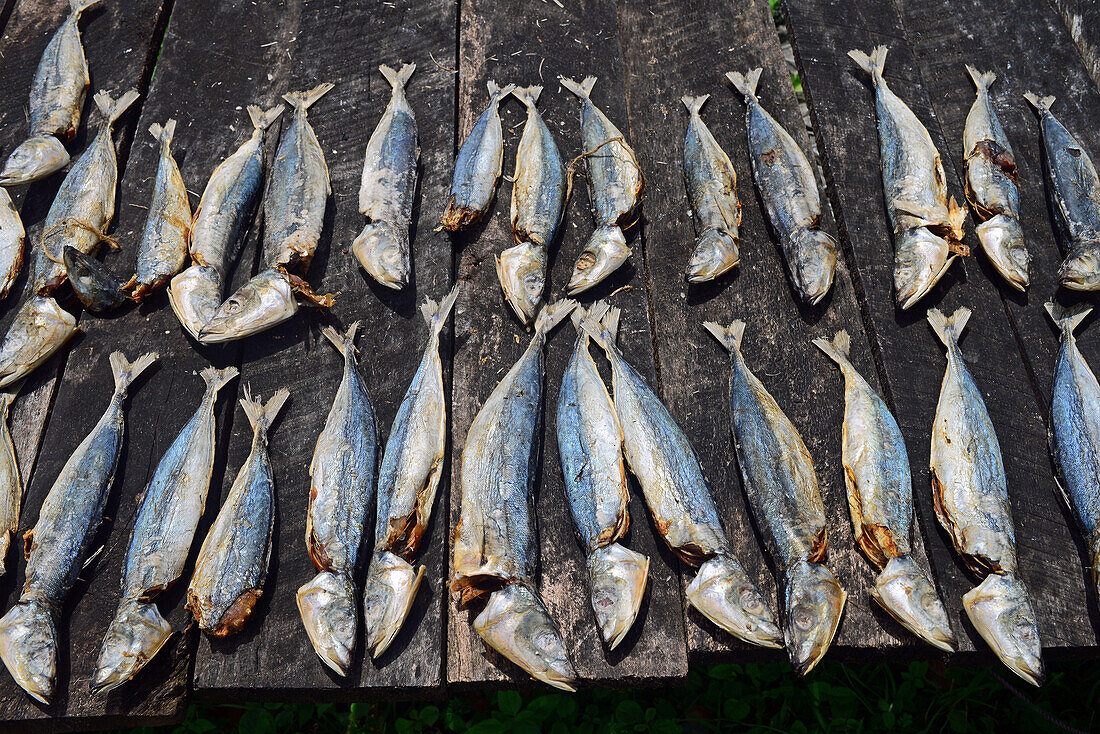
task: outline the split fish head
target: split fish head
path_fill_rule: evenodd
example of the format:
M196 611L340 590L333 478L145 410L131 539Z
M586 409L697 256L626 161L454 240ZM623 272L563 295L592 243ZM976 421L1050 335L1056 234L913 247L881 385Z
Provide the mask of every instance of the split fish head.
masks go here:
M170 304L180 323L197 340L203 328L218 309L222 299L221 277L218 271L211 267L194 264L170 280L169 291Z
M717 555L703 564L686 590L689 603L720 628L749 643L772 648L782 647L782 636L772 613L759 591L736 562L724 555Z
M340 575L327 571L322 571L306 584L299 588L296 595L297 605L308 637L315 651L325 664L340 675L346 675L350 669L357 631L357 599L353 580L345 575Z
M0 621L0 657L17 684L35 699L43 703L48 703L54 689L57 663L57 642L53 611L46 602L33 599L18 602Z
M833 640L845 603L847 594L827 567L804 560L798 560L785 572L783 593L785 612L784 638L792 665L800 676L808 674L824 655Z
M1100 289L1100 240L1076 247L1064 261L1059 271L1059 282L1064 288L1080 291L1094 291Z
M576 262L566 290L569 295L574 295L593 287L621 266L630 255L631 249L627 246L625 236L621 228L616 225L604 225L597 228L591 236L584 250Z
M537 314L545 286L546 250L542 246L527 242L523 242L504 250L497 258L498 277L508 303L525 325L531 323Z
M955 638L944 606L931 580L910 556L890 558L883 570L876 578L870 593L877 603L908 630L935 647L948 652L955 651Z
M894 274L896 302L903 310L911 307L927 294L940 279L950 263L951 259L948 242L925 228L919 227L896 235L896 253Z
M697 283L713 280L739 264L739 250L737 237L723 230L715 228L708 228L697 238L694 250L687 265L686 276L689 282Z
M977 586L963 596L963 606L975 628L1004 664L1023 679L1036 686L1040 686L1044 678L1044 667L1041 655L1041 643L1035 613L1025 587L1019 577L1012 573L994 574L989 575Z
M643 597L648 577L649 559L645 556L615 543L594 550L587 558L587 568L590 582L591 600L602 638L612 651L623 639L634 623Z
M288 276L280 270L271 269L258 274L220 305L200 331L198 338L202 343L220 343L244 338L266 330L291 318L297 311L298 305Z
M795 231L792 235L792 251L788 259L792 278L796 289L804 302L809 305L815 305L821 301L830 290L833 282L837 255L837 245L833 237L823 230L803 228Z
M31 137L18 146L9 156L0 175L0 186L14 186L31 183L43 179L64 168L70 160L69 154L59 139L51 135L41 135Z
M999 274L1013 287L1022 291L1028 286L1030 258L1023 232L1018 220L999 214L978 225L976 231L983 250Z
M401 289L408 283L409 272L407 235L402 237L394 226L388 222L381 220L368 223L354 242L352 246L352 252L366 272L382 285L395 289Z
M386 550L372 558L364 590L364 610L367 650L376 659L386 651L402 627L414 602L425 571L423 566L417 569L400 557Z
M156 654L172 635L171 625L162 617L154 604L133 599L122 603L104 638L91 684L92 693L105 693L115 689L134 677Z

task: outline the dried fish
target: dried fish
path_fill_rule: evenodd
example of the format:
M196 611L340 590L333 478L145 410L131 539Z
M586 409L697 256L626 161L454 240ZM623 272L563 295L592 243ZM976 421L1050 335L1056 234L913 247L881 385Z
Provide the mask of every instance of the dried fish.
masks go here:
M259 333L290 319L298 310L298 297L311 304L320 307L331 307L335 301L333 295L317 295L306 281L286 271L280 266L263 271L252 278L225 301L218 305L199 331L196 338L204 344L225 342L244 338Z
M191 336L197 340L204 326L210 322L222 303L222 277L217 269L195 263L172 278L168 290L169 302L180 323Z
M966 211L947 195L946 178L940 155L926 129L905 103L890 90L883 76L888 48L879 45L870 55L854 50L848 54L871 77L875 90L882 173L888 213L892 224L895 243L895 265L894 274L896 301L900 309L908 309L928 293L944 274L957 255L969 253L962 243Z
M710 95L695 97L686 95L681 98L691 115L684 143L683 166L686 186L694 215L693 220L697 236L693 252L687 265L686 276L690 282L700 283L715 279L739 264L739 228L741 220L741 204L737 192L737 175L732 163L700 117L699 111Z
M127 300L127 295L124 289L125 281L109 267L95 258L82 253L74 247L66 245L63 252L63 262L74 293L80 302L92 312L104 312L117 307Z
M627 246L623 228L633 224L633 217L644 188L644 180L636 156L621 132L592 102L589 95L596 82L596 77L587 77L580 83L560 76L558 81L581 100L581 131L587 170L587 182L590 201L596 221L596 228L575 264L572 276L566 287L567 293L574 295L595 286L622 265L630 255L631 249Z
M220 390L238 375L237 367L218 369L207 367L200 373L207 386L198 408L162 457L141 498L123 567L122 594L116 613L103 639L91 685L92 693L108 693L134 677L161 649L171 636L172 628L157 608L156 597L180 578L204 509L212 474L215 450L215 405Z
M409 228L416 185L419 150L416 122L405 95L405 88L415 69L415 64L404 64L398 72L383 64L380 71L392 87L391 99L367 145L359 195L359 210L369 221L352 246L353 253L367 274L386 287L400 290L408 283L411 267Z
M24 378L56 352L79 330L74 316L59 306L54 298L41 296L33 296L22 304L0 346L0 389L5 388Z
M503 157L503 138L499 110L499 102L514 90L515 86L511 84L500 87L495 81L489 80L487 85L490 96L489 105L480 117L459 151L455 165L449 202L440 219L443 228L452 232L464 230L482 220L492 203L501 174Z
M17 683L36 700L47 704L52 695L56 678L58 650L57 628L62 606L80 571L89 546L101 521L120 455L124 436L124 406L130 384L159 357L154 353L145 354L130 364L121 352L113 352L109 358L115 384L114 392L103 416L70 457L43 502L36 525L24 535L24 548L27 560L25 581L19 600L0 621L0 658Z
M21 271L24 260L25 230L19 214L6 190L0 187L0 300L6 297Z
M17 532L23 492L23 483L8 423L11 406L16 394L15 392L2 392L0 396L0 577L6 573L6 562L11 540Z

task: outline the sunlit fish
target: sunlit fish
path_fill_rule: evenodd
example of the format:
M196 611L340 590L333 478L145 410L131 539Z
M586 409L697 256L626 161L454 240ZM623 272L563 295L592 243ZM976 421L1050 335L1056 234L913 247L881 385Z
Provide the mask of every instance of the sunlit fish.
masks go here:
M240 339L262 332L288 320L298 312L299 300L318 307L332 307L335 298L330 294L317 294L305 280L286 271L281 266L261 271L214 309L198 333L196 338L203 343L218 343Z
M17 534L23 491L23 483L8 423L12 403L15 397L15 392L0 393L0 577L6 572L6 562L11 540Z
M489 80L487 85L490 96L489 104L462 145L457 156L453 175L450 198L440 220L443 227L449 231L461 231L481 221L491 206L501 174L503 157L503 139L498 103L515 88L511 84L500 87L495 81Z
M696 97L684 95L682 101L689 111L689 122L684 142L683 171L697 237L686 270L687 279L691 282L704 282L715 279L739 263L739 230L741 219L741 205L737 192L737 175L732 163L700 117L700 110L710 95Z
M22 304L0 345L0 390L22 379L43 363L67 342L79 330L74 316L60 306L53 297L33 296Z
M20 272L24 261L25 230L19 214L6 190L0 188L0 300L6 297Z

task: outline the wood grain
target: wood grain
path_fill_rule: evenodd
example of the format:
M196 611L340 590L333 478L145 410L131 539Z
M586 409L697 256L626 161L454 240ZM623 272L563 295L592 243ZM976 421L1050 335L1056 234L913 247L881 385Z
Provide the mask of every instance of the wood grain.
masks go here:
M1096 85L1100 86L1100 7L1087 0L1051 0L1053 4L1060 14L1073 41L1077 46L1085 67Z

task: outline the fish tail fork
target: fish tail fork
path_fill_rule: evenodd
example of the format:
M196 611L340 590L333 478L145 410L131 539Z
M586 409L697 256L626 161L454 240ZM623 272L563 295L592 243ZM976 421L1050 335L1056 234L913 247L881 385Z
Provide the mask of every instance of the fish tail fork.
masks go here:
M1053 301L1047 301L1045 305L1045 309L1052 320L1063 334L1072 334L1092 311L1093 307L1087 303L1082 303L1068 307L1064 307Z
M164 125L157 123L152 124L149 129L152 136L160 142L163 151L168 151L173 140L177 122L174 118L170 118Z
M263 131L270 127L281 115L285 110L285 105L279 104L265 111L257 105L248 105L247 110L250 118L255 129Z
M543 90L543 86L539 85L535 85L527 87L515 87L510 93L528 107L534 108Z
M262 403L258 398L253 399L248 385L244 388L245 396L240 401L252 428L257 431L262 423L265 430L272 424L289 396L289 390L283 388L276 391L266 404Z
M456 283L449 293L439 302L429 298L420 307L422 315L434 335L438 335L449 317L459 293L459 285Z
M329 91L334 88L334 84L325 82L320 84L309 90L294 92L290 92L283 95L283 99L295 109L303 111L307 110Z
M813 340L813 344L816 346L831 359L843 368L850 364L849 355L851 342L850 337L846 330L841 330L836 333L832 340L822 337Z
M848 54L865 72L872 76L876 83L882 80L888 49L886 46L876 46L869 55L859 50L850 50Z
M535 325L535 331L540 334L545 335L551 331L563 320L570 314L577 305L577 301L570 299L563 300L548 304L541 310L536 318Z
M131 598L122 600L104 638L90 686L93 693L106 693L115 689L134 677L162 648L170 638L172 633L171 625L163 618L155 604Z
M980 72L973 66L967 64L965 68L979 91L987 91L989 87L997 78L995 72Z
M749 71L744 74L737 72L729 72L725 75L738 92L742 94L746 101L756 100L756 91L762 72L762 68L758 67Z
M111 95L108 91L103 90L96 93L94 97L94 101L97 107L111 125L141 96L136 90L129 90L116 100Z
M942 312L935 308L930 309L927 314L927 318L936 334L945 346L957 345L969 318L972 312L968 307L959 307L952 316L946 317Z
M408 64L403 64L399 70L395 70L391 67L387 65L380 65L379 70L388 83L393 87L394 91L403 91L416 68L415 62Z
M1041 114L1049 114L1052 106L1056 98L1053 96L1041 96L1029 91L1023 95L1028 102Z
M206 384L208 393L216 393L239 374L238 368L231 366L220 370L211 366L209 366L201 371L200 375L204 380Z
M703 327L721 343L724 348L732 354L740 351L741 344L745 328L745 323L740 320L735 320L725 327L715 322L704 322Z
M387 550L373 557L368 573L364 590L364 612L367 650L375 660L386 651L402 627L415 600L425 572L425 566L415 568L405 560Z
M598 78L592 76L586 77L579 83L572 79L563 76L559 76L559 82L568 90L583 100L588 100L591 92Z
M100 3L103 0L69 0L70 7L72 15L79 17L83 12Z
M709 98L710 94L705 94L697 96L685 95L682 96L681 100L691 115L698 115L702 107Z
M56 609L47 600L37 597L22 598L0 620L0 658L14 679L30 696L43 703L48 703L54 688L57 662Z
M109 360L114 378L116 393L125 394L132 383L150 366L160 358L156 352L149 352L139 357L133 362L128 362L124 354L119 351L109 354Z

